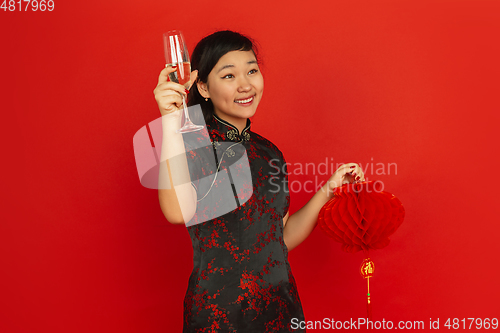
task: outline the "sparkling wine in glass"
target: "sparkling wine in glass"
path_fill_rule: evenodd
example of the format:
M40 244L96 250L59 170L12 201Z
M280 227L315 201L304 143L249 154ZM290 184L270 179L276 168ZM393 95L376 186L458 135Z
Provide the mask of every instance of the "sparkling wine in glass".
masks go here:
M181 31L174 30L164 33L163 35L165 58L167 64L178 69L168 75L171 81L184 85L186 89L189 88L189 85L191 69L189 54ZM176 132L181 133L186 133L200 130L205 127L191 123L184 95L182 96L184 116L184 125Z

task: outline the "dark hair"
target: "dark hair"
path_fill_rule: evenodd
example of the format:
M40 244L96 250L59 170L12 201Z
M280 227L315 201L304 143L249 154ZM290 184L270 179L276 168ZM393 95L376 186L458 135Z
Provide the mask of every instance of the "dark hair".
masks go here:
M258 61L257 54L257 50L254 42L249 38L239 33L232 31L227 30L216 32L203 38L196 46L191 56L191 70L198 70L198 80L207 84L208 76L219 60L223 56L227 53L233 51L253 51ZM188 106L200 104L202 109L206 124L212 119L214 112L214 107L211 100L206 101L200 94L195 83L190 89L188 100Z

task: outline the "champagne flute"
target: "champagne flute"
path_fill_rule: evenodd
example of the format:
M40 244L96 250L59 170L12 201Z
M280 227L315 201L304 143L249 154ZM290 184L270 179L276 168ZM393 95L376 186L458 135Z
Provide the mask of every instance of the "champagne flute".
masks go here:
M189 54L181 31L175 30L164 33L163 35L165 58L167 64L177 68L177 70L169 74L170 80L185 86L186 90L189 86L191 68ZM182 95L184 118L184 124L176 133L186 133L200 130L205 127L191 123L184 95Z

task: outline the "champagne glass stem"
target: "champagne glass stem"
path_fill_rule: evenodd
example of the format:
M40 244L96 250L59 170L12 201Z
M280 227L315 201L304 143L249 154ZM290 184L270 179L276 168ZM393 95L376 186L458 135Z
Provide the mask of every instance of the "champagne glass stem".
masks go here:
M189 115L188 108L187 108L185 96L182 96L183 107L185 123L191 123L191 121Z
M190 120L188 109L186 105L185 97L183 95L182 99L183 103L184 119L184 123L182 127L178 130L177 129L177 133L186 133L200 130L204 128L204 126L196 125Z

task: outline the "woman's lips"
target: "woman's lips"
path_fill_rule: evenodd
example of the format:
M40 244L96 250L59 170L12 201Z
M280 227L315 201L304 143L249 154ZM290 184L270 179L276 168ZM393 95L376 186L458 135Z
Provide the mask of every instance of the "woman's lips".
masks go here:
M235 100L234 102L240 105L245 106L252 104L252 103L254 99L255 95L254 96L248 97L249 98Z

